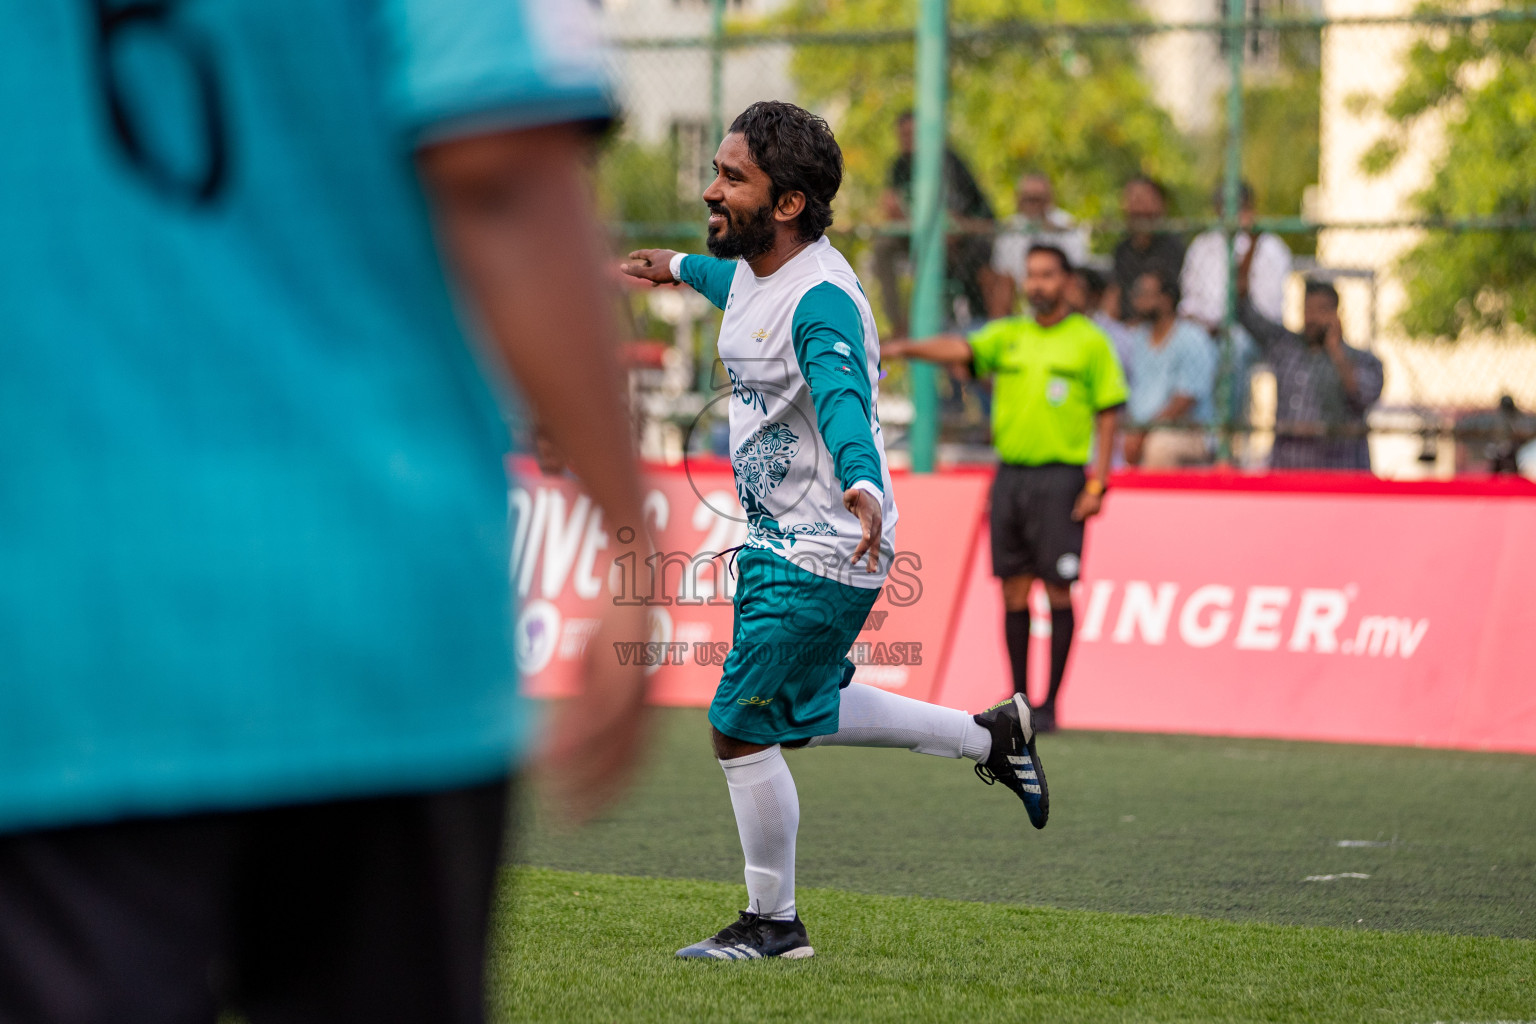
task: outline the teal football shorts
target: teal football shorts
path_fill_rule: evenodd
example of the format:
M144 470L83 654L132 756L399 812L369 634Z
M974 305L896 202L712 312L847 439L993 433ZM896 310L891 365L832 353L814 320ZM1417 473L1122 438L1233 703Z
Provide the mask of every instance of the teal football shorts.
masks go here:
M733 641L708 718L720 733L741 741L765 744L789 742L836 732L839 719L839 690L851 680L855 665L846 657L881 590L858 588L822 577L768 551L747 548L737 558L739 578L734 605Z

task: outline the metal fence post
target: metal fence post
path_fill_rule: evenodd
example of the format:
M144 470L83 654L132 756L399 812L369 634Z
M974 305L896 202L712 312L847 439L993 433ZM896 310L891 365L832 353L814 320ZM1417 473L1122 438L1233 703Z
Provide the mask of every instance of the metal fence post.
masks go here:
M709 105L709 126L710 130L709 145L718 145L723 137L725 125L724 116L724 31L727 0L712 0L709 57Z
M1223 186L1222 228L1226 238L1228 255L1226 305L1223 315L1222 345L1219 385L1217 389L1217 414L1221 427L1218 433L1218 460L1226 462L1232 458L1232 441L1241 411L1237 407L1238 396L1244 389L1240 388L1239 376L1246 370L1241 362L1234 334L1238 309L1237 279L1239 263L1235 242L1238 229L1244 124L1243 72L1244 64L1246 0L1226 0L1226 22L1224 30L1228 50L1229 90L1227 101L1227 137ZM1250 239L1250 245L1256 244L1256 239Z
M943 323L942 311L945 288L945 212L943 200L943 160L945 147L948 62L948 0L921 0L916 40L915 148L910 216L912 261L914 278L910 314L911 336L921 338L937 334ZM909 437L912 467L915 472L931 472L934 467L938 420L935 366L915 361L910 364L914 416Z
M711 0L711 20L708 40L709 86L708 136L705 142L705 151L712 154L723 138L725 129L724 112L724 31L727 0ZM706 339L704 330L700 329L696 331L699 355L696 360L695 387L700 394L710 394L714 385L714 353L710 344Z

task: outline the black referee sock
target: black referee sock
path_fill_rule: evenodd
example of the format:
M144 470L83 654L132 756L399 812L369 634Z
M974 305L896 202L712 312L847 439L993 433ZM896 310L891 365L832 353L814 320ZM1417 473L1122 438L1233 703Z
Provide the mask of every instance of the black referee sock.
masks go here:
M1028 608L1017 611L1005 611L1005 634L1011 665L1014 693L1027 693L1027 675L1029 644L1031 624Z
M1056 698L1061 685L1075 630L1075 613L1070 604L1067 608L1051 608L1052 633L1051 638L1051 669L1049 691L1044 706L1054 709Z

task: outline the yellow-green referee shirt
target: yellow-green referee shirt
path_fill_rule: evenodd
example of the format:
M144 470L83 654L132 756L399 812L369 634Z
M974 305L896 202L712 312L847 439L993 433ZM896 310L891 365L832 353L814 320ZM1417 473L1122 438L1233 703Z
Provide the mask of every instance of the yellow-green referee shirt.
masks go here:
M1058 323L1045 328L1029 317L1010 317L992 321L968 336L976 374L994 376L992 433L994 445L1003 463L1025 465L1056 463L1083 465L1089 461L1095 414L1125 403L1128 394L1125 379L1109 338L1086 317L1073 313Z

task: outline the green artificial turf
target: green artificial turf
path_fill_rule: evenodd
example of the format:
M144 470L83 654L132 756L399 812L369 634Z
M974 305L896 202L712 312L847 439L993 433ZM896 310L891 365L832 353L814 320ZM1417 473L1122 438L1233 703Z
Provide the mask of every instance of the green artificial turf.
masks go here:
M1051 823L1040 833L1030 828L1014 796L976 781L968 763L889 750L826 748L788 753L802 802L798 884L854 892L1148 914L1175 914L1253 922L1536 938L1536 757L1409 749L1148 735L1064 732L1042 738L1040 749L1052 792ZM711 755L702 711L658 712L651 755L632 794L599 822L567 834L533 823L523 829L517 859L526 864L591 872L731 882L711 909L678 934L720 926L743 901L740 851L722 774ZM820 928L818 902L807 901L807 921ZM1193 934L1194 924L1163 922L1158 927ZM1367 874L1369 878L1304 879L1345 873Z
M520 869L500 906L490 982L493 1019L500 1021L913 1021L976 1024L989 1021L1132 1021L1399 1022L1529 1020L1536 1018L1536 942L1495 938L1241 924L1177 916L1138 916L945 900L878 896L815 888L801 888L799 900L818 954L810 960L718 963L674 960L672 951L724 925L741 898L737 885Z

